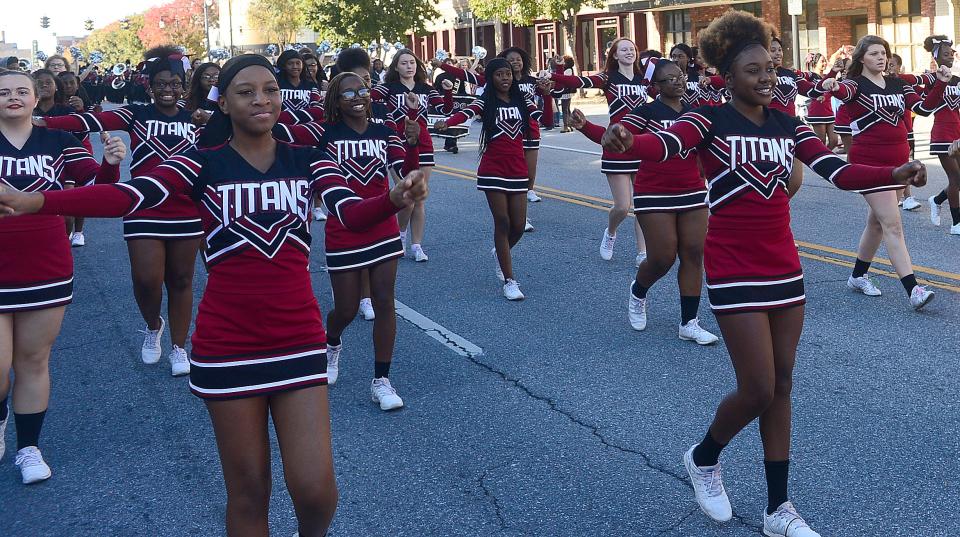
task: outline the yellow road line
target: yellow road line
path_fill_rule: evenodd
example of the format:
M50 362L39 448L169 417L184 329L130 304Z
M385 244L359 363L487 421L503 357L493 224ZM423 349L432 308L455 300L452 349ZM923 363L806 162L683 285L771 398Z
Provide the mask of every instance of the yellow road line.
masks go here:
M613 201L605 199L538 185L537 189L539 194L544 197L600 210L609 211ZM856 252L836 248L798 240L797 244L803 248L847 257L856 258ZM854 266L853 262L824 255L800 250L799 255L806 258L849 268ZM476 175L467 170L439 165L435 167L438 173L476 182ZM915 272L941 277L960 282L960 274L914 265ZM960 293L960 286L947 282L922 278L918 278L919 283ZM899 279L898 275L894 272L872 266L870 272L895 279ZM874 259L874 263L892 266L889 260L879 257Z

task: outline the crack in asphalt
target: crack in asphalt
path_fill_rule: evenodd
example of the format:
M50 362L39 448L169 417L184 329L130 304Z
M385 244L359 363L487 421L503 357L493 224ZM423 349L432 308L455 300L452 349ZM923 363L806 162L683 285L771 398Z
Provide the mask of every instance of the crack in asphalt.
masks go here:
M442 338L447 346L458 349L460 351L468 358L472 359L483 354L472 352L456 341L450 338L448 334L434 328L426 329L420 329L426 334L435 334Z
M700 509L694 507L682 517L674 523L657 533L658 536L667 534L667 533L677 529L688 519L695 513Z
M508 528L505 518L502 512L502 507L498 498L486 485L487 474L495 468L485 470L478 478L477 483L484 495L492 504L501 530L504 530Z

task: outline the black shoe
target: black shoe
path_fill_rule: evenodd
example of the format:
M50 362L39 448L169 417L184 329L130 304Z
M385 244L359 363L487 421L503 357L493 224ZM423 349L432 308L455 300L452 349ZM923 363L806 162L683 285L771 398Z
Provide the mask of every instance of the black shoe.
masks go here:
M458 148L457 146L453 146L449 148L446 148L447 151L453 154L457 154L458 152Z

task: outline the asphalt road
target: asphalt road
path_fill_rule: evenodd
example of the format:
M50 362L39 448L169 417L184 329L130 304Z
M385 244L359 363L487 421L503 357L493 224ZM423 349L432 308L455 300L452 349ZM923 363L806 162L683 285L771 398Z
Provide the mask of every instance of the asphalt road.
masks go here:
M593 144L577 133L545 132L537 181L545 201L529 206L536 232L523 237L514 260L526 301L510 304L501 296L489 254L492 226L486 204L471 178L477 163L475 130L456 156L439 151L428 208L427 263L401 262L397 298L408 307L399 327L392 380L407 406L385 415L368 398L372 361L371 324L358 318L345 333L340 379L331 390L335 461L341 496L332 536L736 536L757 534L766 500L761 449L755 424L741 433L723 454L725 482L735 510L734 521L716 526L698 511L681 464L681 454L701 437L720 398L735 385L724 345L704 348L676 339L679 308L673 272L650 290L650 323L645 333L632 332L626 320L626 290L634 272L632 230L622 227L614 260L603 262L597 253L609 192ZM906 236L920 279L931 281L938 296L923 312L914 313L888 264L876 263L882 298L850 293L845 285L867 210L861 196L836 190L808 170L803 189L793 201L794 232L801 246L808 301L795 378L791 496L812 527L827 536L952 536L960 533L958 386L960 347L960 239L930 225L926 208L904 215ZM213 434L203 405L188 392L186 379L172 379L165 359L153 367L139 362L141 320L132 297L127 259L119 221L89 220L86 247L75 251L77 289L52 356L53 395L41 443L54 475L46 483L25 487L12 463L13 426L7 432L8 453L0 463L0 537L222 535L225 497ZM292 536L296 526L275 448L271 527L274 535ZM322 310L332 307L329 280L322 268L322 227L317 225L311 268ZM924 199L945 185L942 169L922 151L918 155L930 166L931 182L916 195ZM700 314L707 329L717 329L704 299ZM198 264L197 299L206 282ZM924 122L920 122L918 148L925 146Z

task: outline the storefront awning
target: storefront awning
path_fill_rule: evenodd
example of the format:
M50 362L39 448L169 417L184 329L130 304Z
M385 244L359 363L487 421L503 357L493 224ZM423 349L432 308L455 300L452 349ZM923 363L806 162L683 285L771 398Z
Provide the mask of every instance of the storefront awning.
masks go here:
M653 11L661 11L681 9L687 9L714 6L722 6L755 2L758 0L735 0L731 1L727 0L608 0L608 8L610 12Z

